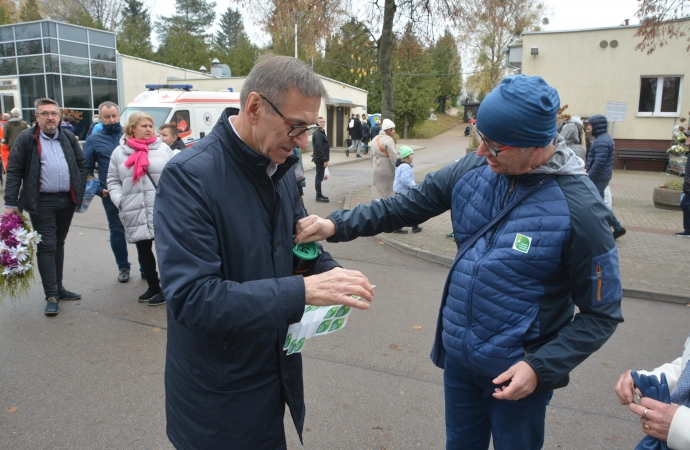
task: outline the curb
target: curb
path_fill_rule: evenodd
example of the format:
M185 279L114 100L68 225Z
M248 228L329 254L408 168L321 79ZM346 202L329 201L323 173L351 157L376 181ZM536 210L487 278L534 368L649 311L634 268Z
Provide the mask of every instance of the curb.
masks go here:
M417 256L428 261L444 265L449 267L453 265L454 260L446 257L437 255L417 247L394 240L389 238L383 234L375 236L387 244L403 252ZM623 288L623 296L640 299L666 302L671 303L690 305L690 297L686 297L678 295L666 294L647 291Z

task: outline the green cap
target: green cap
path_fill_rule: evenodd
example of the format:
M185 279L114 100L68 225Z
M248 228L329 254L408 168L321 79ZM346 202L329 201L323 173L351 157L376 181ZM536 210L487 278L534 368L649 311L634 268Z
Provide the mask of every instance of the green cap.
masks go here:
M399 155L400 159L403 159L409 156L414 154L414 151L408 146L401 146L399 150Z
M293 253L299 258L305 260L312 260L318 257L319 251L317 244L313 242L309 243L301 243L298 245L293 247Z

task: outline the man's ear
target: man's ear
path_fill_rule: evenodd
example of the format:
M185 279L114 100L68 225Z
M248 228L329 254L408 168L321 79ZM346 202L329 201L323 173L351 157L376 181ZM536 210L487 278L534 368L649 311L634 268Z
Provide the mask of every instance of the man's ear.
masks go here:
M256 125L259 121L259 117L261 114L262 99L260 95L255 92L251 92L247 98L243 111L246 118L248 122L252 125Z

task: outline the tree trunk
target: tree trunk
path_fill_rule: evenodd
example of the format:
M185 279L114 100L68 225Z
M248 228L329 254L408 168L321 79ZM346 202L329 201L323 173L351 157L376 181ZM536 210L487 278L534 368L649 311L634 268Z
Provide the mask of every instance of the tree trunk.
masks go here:
M387 118L394 121L394 103L392 77L391 58L393 42L393 25L396 9L395 0L385 0L382 32L379 44L379 51L378 66L381 76L382 101L381 112L381 119Z
M408 138L409 120L407 116L405 116L404 120L404 124L403 139L407 139Z

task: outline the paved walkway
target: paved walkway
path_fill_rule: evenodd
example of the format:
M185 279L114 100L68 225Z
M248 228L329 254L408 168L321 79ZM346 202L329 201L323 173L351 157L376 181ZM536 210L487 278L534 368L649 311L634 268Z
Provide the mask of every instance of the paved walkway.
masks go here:
M682 212L655 208L652 201L653 188L662 184L670 176L663 173L616 170L610 185L614 199L614 213L627 230L627 234L618 240L624 296L676 302L690 303L690 239L675 237L674 232L682 230ZM404 251L441 264L451 265L456 252L456 245L454 240L445 236L452 231L449 211L422 224L424 232L415 234L380 234L379 239ZM349 209L371 200L371 187L366 187L354 192L345 200L343 207ZM331 158L331 166L358 161L351 155L347 159L342 151L335 150ZM426 174L440 167L414 173L417 181L421 182ZM313 167L307 154L305 161L305 170ZM425 148L416 144L415 151Z

